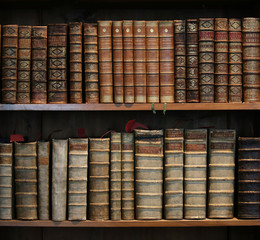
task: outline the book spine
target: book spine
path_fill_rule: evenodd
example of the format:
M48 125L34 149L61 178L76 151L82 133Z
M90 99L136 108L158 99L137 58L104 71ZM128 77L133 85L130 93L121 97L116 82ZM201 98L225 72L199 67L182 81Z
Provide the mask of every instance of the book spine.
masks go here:
M68 220L87 220L87 186L88 164L88 138L69 138L69 152L68 175Z
M134 206L135 202L134 189L134 140L134 134L132 133L122 133L122 219L125 220L133 220L135 217L135 210Z
M89 219L98 221L107 220L109 219L109 167L110 163L109 159L110 145L110 138L90 138L90 147L89 170L89 202L88 206L89 210Z
M37 155L37 147L36 142L23 143L19 143L15 142L15 180L16 212L16 216L18 220L34 220L38 218L37 213L37 159L36 161Z
M32 26L32 56L31 79L31 103L36 104L46 104L47 102L47 26Z
M243 96L244 102L260 102L260 85L259 81L260 69L260 49L260 18L243 18L242 24L243 26L242 32L243 34Z
M80 22L70 22L69 25L69 57L70 65L69 63L70 73L70 103L82 103L82 30L82 23Z
M12 143L0 143L0 219L3 220L11 220L13 211L12 210L12 192L13 188L12 183L12 177L13 167L12 169L13 164L12 161L13 147Z
M242 44L241 19L237 19L233 18L229 20L229 102L242 102L242 74L243 76L242 63L243 59L242 58Z
M214 101L214 19L212 18L200 18L199 21L199 74L200 96L200 102L205 103L213 103Z
M173 21L160 21L159 24L159 47L160 51L159 51L160 73L160 102L163 103L173 103L174 101L174 25Z
M136 219L141 220L162 219L163 197L163 130L147 130L135 129L135 183L136 205Z
M67 165L68 159L67 161L68 155L68 140L64 140L54 139L52 141L52 220L55 221L65 221L66 219L67 192Z
M164 150L165 155L164 174L164 201L165 219L169 220L170 219L183 219L183 174L184 152L184 146L183 129L166 129L165 132L165 152Z
M31 67L31 33L32 27L30 26L19 26L18 31L18 63L17 90L17 103L22 104L26 104L30 103L30 77L31 77L30 73Z
M99 83L98 54L98 45L97 28L97 24L93 23L84 23L84 50L85 82L85 102L88 103L99 103Z
M49 220L50 218L50 214L49 210L50 206L49 199L49 195L50 187L49 189L50 182L49 184L50 178L49 174L50 168L50 142L47 141L45 142L40 141L36 144L38 144L37 154L38 162L38 197L39 211L38 209L39 215L39 220Z
M185 133L185 149L184 182L184 219L206 219L206 198L207 166L207 129L196 129L192 130L188 129Z
M17 95L17 68L18 46L18 25L3 25L2 28L2 103L16 103Z
M234 190L235 168L235 154L236 132L235 130L211 130L209 138L209 173L208 208L208 218L234 218Z
M63 104L67 103L67 24L49 24L48 27L48 103Z

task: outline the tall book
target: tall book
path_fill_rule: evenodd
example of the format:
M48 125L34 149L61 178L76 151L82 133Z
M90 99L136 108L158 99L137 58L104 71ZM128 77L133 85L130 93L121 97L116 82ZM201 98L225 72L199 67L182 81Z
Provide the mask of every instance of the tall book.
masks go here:
M214 101L214 19L212 18L200 18L199 21L199 74L200 96L200 102L205 103L213 103Z
M54 139L52 139L52 220L55 221L62 221L66 220L67 195L67 171L68 159L67 161L68 155L68 140Z
M18 31L18 67L17 88L17 103L26 104L30 103L30 84L31 72L30 74L31 66L31 33L32 27L30 26L19 26Z
M164 153L165 158L164 171L164 201L165 219L169 220L170 219L183 219L183 176L184 154L184 142L183 129L165 129L165 149Z
M237 18L230 18L229 21L229 102L242 102L242 78L243 74L242 67L242 44L241 19Z
M209 180L208 195L208 218L234 218L234 191L235 169L235 154L236 134L236 130L210 130L209 139L209 175L208 182Z
M98 21L98 45L99 67L99 76L100 98L100 102L103 103L113 103L113 76L112 55L112 21Z
M97 24L95 23L84 23L84 55L85 77L85 102L88 103L99 103L99 80L98 59L98 45L97 28Z
M160 73L160 102L163 103L173 103L174 101L174 22L172 21L160 21L159 24L159 51Z
M2 25L2 103L16 103L17 95L17 68L18 46L18 25Z
M68 220L87 220L87 186L88 164L88 138L69 138L69 152L68 175Z
M135 217L135 208L134 206L135 202L134 189L134 133L122 133L122 219L125 220L133 220Z
M13 172L13 167L12 169L13 164L12 157L13 151L13 147L12 143L0 143L0 219L3 220L11 220L12 218L13 211L12 206L12 192L13 188L12 184Z
M184 219L206 219L206 210L207 172L207 129L187 129L185 132L185 149L184 172Z
M141 220L162 219L163 199L163 130L149 130L135 129L135 185L136 207L136 219Z
M63 104L67 103L67 24L49 24L48 27L48 103Z
M238 140L238 181L237 211L237 218L260 218L260 170L259 172L260 166L260 138L258 137L244 138L246 137L239 137Z
M243 96L244 102L260 102L260 61L259 63L260 55L260 18L243 18L242 22L243 28L242 27L243 39Z
M89 162L89 203L88 205L89 219L98 221L107 220L109 219L109 172L110 158L109 154L110 150L110 138L90 138L89 143L90 144L89 149L89 155L90 153Z
M37 199L37 143L35 142L21 143L15 142L15 168L14 166L15 172L15 192L16 200L15 198L16 208L16 218L19 220L34 220L38 218L37 213L38 208Z

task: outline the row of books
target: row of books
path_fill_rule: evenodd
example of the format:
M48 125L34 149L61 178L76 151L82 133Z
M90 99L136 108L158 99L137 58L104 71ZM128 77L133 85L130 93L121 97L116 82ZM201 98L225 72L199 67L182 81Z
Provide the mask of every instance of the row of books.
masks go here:
M161 21L134 21L130 20L116 21L100 21L93 23L72 22L68 24L51 24L47 26L32 26L2 25L2 103L102 103L151 103L216 102L220 103L233 102L260 102L260 68L259 64L260 52L260 23L259 18L200 18L196 19Z

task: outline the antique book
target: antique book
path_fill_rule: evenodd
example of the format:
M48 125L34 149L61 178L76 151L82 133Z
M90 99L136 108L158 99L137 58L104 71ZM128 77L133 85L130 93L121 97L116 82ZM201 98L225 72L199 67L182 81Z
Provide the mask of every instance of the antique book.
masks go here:
M243 18L242 22L243 48L243 96L244 102L260 102L260 44L260 18Z
M228 50L229 52L228 43L228 19L226 18L215 18L215 56L214 54L215 60L215 73L214 80L215 84L214 88L215 94L215 102L220 103L227 103L228 101Z
M69 151L68 174L68 220L87 220L87 187L88 165L88 138L69 138Z
M199 101L199 83L198 62L198 53L199 49L198 34L198 20L196 19L187 19L186 40L186 65L187 63L186 70L186 101L189 103L198 103Z
M242 44L241 19L237 18L230 18L229 21L229 75L229 102L242 102L242 78L243 74L242 67Z
M238 137L238 173L237 180L238 178L237 189L237 218L260 218L260 170L259 172L260 164L260 137Z
M18 25L2 25L2 103L16 103L17 97L17 68L18 46Z
M121 133L116 132L112 132L111 134L111 138L110 167L110 210L111 220L121 220L121 188L122 190L121 183L121 167L122 163L121 154Z
M135 210L134 206L135 202L134 189L134 133L122 133L122 179L122 219L125 220L133 220L135 217Z
M235 159L236 130L210 130L209 137L209 155L208 194L208 218L234 218L234 201Z
M133 21L129 20L124 20L122 25L123 29L123 49L124 69L124 102L127 103L134 103L134 74L134 57L133 30Z
M31 66L31 33L32 27L30 26L19 26L18 29L18 64L17 68L18 72L17 81L17 103L26 104L30 103L30 82L31 72L30 74Z
M174 101L174 22L172 21L160 21L159 24L159 51L160 73L160 102L163 103L173 103Z
M49 220L50 218L50 205L49 200L50 194L49 196L50 186L50 142L48 141L38 141L37 144L37 148L38 170L38 205L39 220Z
M147 103L159 103L160 100L159 95L159 85L160 87L159 80L159 67L160 69L159 62L159 30L158 21L146 21L146 85Z
M206 185L207 181L207 129L187 129L185 132L185 149L184 172L184 219L206 219L206 193L207 189Z
M70 82L70 86L69 84L70 92L70 103L82 103L82 49L82 33L83 31L81 22L70 22L69 25L69 56Z
M63 104L67 103L67 24L49 24L48 27L48 103Z
M112 56L112 21L98 21L98 40L99 72L99 76L100 98L100 102L103 103L113 103L113 77Z
M184 154L184 138L183 133L184 133L183 129L165 129L165 140L164 138L165 143L164 158L165 158L164 163L164 214L166 220L173 219L183 219L183 176Z
M15 142L15 168L14 166L15 174L15 190L16 218L19 220L34 220L39 218L37 212L38 210L37 197L37 143L35 142L21 143Z
M84 55L85 77L85 102L88 103L99 103L99 80L98 59L98 45L97 28L97 24L95 23L84 23Z
M91 220L100 221L109 219L109 180L110 150L110 138L90 138L89 143L89 155L90 153L89 160L89 187L88 218Z
M199 74L200 96L200 102L205 103L213 103L214 101L214 19L212 18L200 18L199 21Z
M36 104L46 104L47 102L47 26L32 26L32 45L31 74L31 103Z
M155 219L157 220L162 219L163 199L163 130L149 130L135 129L135 185L136 207L136 219L141 220L146 220Z
M133 40L134 48L133 52L134 56L134 102L137 103L146 103L146 47L145 30L146 22L144 21L134 21L133 24L133 35L134 39Z
M59 139L52 139L52 220L55 221L62 221L66 220L67 195L67 180L68 150L68 141L67 139L63 140Z
M12 184L13 174L13 167L12 169L13 164L12 157L13 151L13 147L12 143L0 143L0 220L11 220L12 218L13 213L12 204L12 196L13 188Z

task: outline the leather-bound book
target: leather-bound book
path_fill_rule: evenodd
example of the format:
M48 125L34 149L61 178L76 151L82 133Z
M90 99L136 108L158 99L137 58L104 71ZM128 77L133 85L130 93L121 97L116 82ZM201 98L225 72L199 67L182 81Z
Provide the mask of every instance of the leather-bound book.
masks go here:
M199 74L200 96L200 102L203 103L213 103L214 101L214 19L212 18L200 18L199 21Z
M210 130L209 139L209 175L208 182L209 180L208 189L208 218L234 218L234 191L235 169L235 154L236 134L236 130Z
M229 102L242 102L242 75L243 77L242 63L243 59L242 58L242 44L241 19L237 18L230 18L229 21Z
M87 220L87 187L88 165L88 138L69 138L69 152L68 175L68 220Z
M173 103L174 101L174 22L172 21L160 21L159 24L159 44L160 50L159 54L160 68L160 102L163 103Z
M189 103L198 103L199 101L199 83L198 62L198 52L199 48L198 37L198 20L196 19L187 19L186 44L186 61L187 65L186 72L186 101Z
M82 103L82 50L82 43L83 45L82 38L82 34L83 30L81 22L70 22L69 25L69 57L70 65L69 63L70 75L70 103Z
M39 211L38 209L39 216L39 220L49 220L50 218L50 205L49 200L50 194L49 196L50 186L50 142L48 141L38 141L37 143L38 147L37 149L38 169L38 199Z
M207 129L189 129L185 131L185 149L184 172L184 219L206 219L206 193L207 189L206 185L207 179Z
M243 28L242 27L243 41L243 98L244 102L260 102L260 44L260 18L243 18L242 22Z
M146 85L147 103L157 103L160 101L159 96L159 67L160 69L159 62L159 30L158 21L146 21L146 74L147 72Z
M11 220L12 218L13 211L12 206L12 192L13 188L12 184L13 168L12 169L13 164L12 157L13 151L13 147L12 143L0 143L0 220Z
M100 102L103 103L113 103L113 76L112 55L112 21L98 21L98 45L99 67L99 76L100 98Z
M16 200L15 198L16 208L16 218L19 220L34 220L38 218L37 213L38 208L37 199L37 143L35 142L21 143L15 142L15 192Z
M121 157L121 133L113 132L111 134L111 149L110 156L111 160L110 165L110 210L111 220L121 220L121 168L121 162L122 164Z
M260 170L259 172L260 166L260 137L248 137L250 138L242 137L238 137L238 181L237 186L238 184L237 191L238 189L237 198L237 218L260 218Z
M18 45L18 25L2 25L2 103L16 103L17 95L17 67Z
M109 171L110 159L109 161L110 155L110 138L90 138L89 143L90 144L89 149L90 153L89 160L89 190L88 195L89 193L88 215L90 220L100 221L109 219Z
M165 219L183 219L183 175L184 153L184 142L183 129L165 129L165 149L164 154L165 152L164 177L164 206L165 214L164 212Z
M18 66L17 87L17 103L26 104L30 103L30 82L31 72L30 74L31 66L31 33L32 27L30 26L19 26L18 31Z
M98 45L97 28L97 24L95 23L84 23L84 53L85 75L85 102L88 103L99 103L99 80L98 59Z
M36 104L46 104L47 102L47 26L32 26L32 57L31 78L31 103Z
M132 133L122 133L122 219L125 220L133 220L135 217L135 210L134 206L135 202L134 189L134 134Z
M226 18L215 18L215 69L215 73L214 80L215 84L214 88L215 94L215 102L220 103L227 103L228 101L228 19Z
M155 219L157 220L162 219L163 199L163 130L149 130L135 129L135 185L136 207L136 219L141 220L150 220Z
M48 27L48 103L59 104L63 104L67 103L67 24L49 24Z
M134 21L133 24L133 34L134 38L133 42L134 46L134 88L135 98L134 102L137 103L146 103L146 47L145 30L146 22L144 21Z
M68 149L68 140L54 139L52 139L52 220L55 221L65 221L66 219L67 194L67 181Z
M124 68L124 102L127 103L134 103L134 58L133 29L133 21L129 20L124 20L123 23L123 48Z

